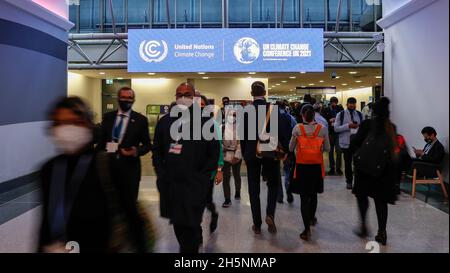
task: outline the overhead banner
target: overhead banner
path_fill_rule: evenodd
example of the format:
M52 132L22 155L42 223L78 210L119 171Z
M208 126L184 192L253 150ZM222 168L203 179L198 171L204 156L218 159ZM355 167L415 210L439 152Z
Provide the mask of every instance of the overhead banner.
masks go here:
M143 29L141 30L129 30L128 37L128 72L300 72L324 72L323 29Z

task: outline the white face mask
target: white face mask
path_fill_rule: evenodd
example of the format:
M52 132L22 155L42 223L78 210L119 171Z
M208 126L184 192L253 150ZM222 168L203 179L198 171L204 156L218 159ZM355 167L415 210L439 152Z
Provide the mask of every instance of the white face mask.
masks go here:
M72 125L63 125L54 127L51 131L54 143L65 153L68 154L73 154L79 151L92 141L93 137L91 130L85 127Z
M176 99L176 104L181 106L182 105L187 107L188 109L193 103L193 99L191 98L183 97Z

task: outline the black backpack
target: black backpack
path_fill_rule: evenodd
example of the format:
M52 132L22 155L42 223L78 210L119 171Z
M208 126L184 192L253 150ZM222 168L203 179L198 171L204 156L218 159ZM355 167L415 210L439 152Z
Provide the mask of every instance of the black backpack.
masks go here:
M390 151L392 147L388 134L376 134L376 126L375 121L372 121L370 131L368 135L362 144L359 148L354 154L354 161L355 169L359 172L372 177L378 177L382 176L387 166L392 163Z

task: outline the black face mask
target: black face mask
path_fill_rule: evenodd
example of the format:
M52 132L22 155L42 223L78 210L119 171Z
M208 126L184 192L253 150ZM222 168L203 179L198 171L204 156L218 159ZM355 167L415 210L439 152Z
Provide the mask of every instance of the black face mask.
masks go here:
M125 101L119 100L119 106L122 111L126 112L130 110L133 104L133 102L127 101Z
M427 138L426 138L423 140L427 143L431 143L433 141L431 139Z

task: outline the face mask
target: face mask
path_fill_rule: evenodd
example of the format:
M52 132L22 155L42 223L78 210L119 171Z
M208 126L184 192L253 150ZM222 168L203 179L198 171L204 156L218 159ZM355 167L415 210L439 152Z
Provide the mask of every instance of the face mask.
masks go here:
M182 97L176 100L177 105L184 106L188 108L193 105L193 100L192 98Z
M431 139L427 138L426 138L423 140L427 143L431 143L433 141Z
M227 122L231 124L235 123L236 119L234 118L236 117L231 116L227 117Z
M72 125L60 125L62 126L57 126L52 129L52 134L53 140L57 146L67 154L73 154L79 151L91 142L93 137L91 130L85 127Z
M130 110L133 104L133 102L127 101L125 101L119 100L119 106L122 111L126 112Z

